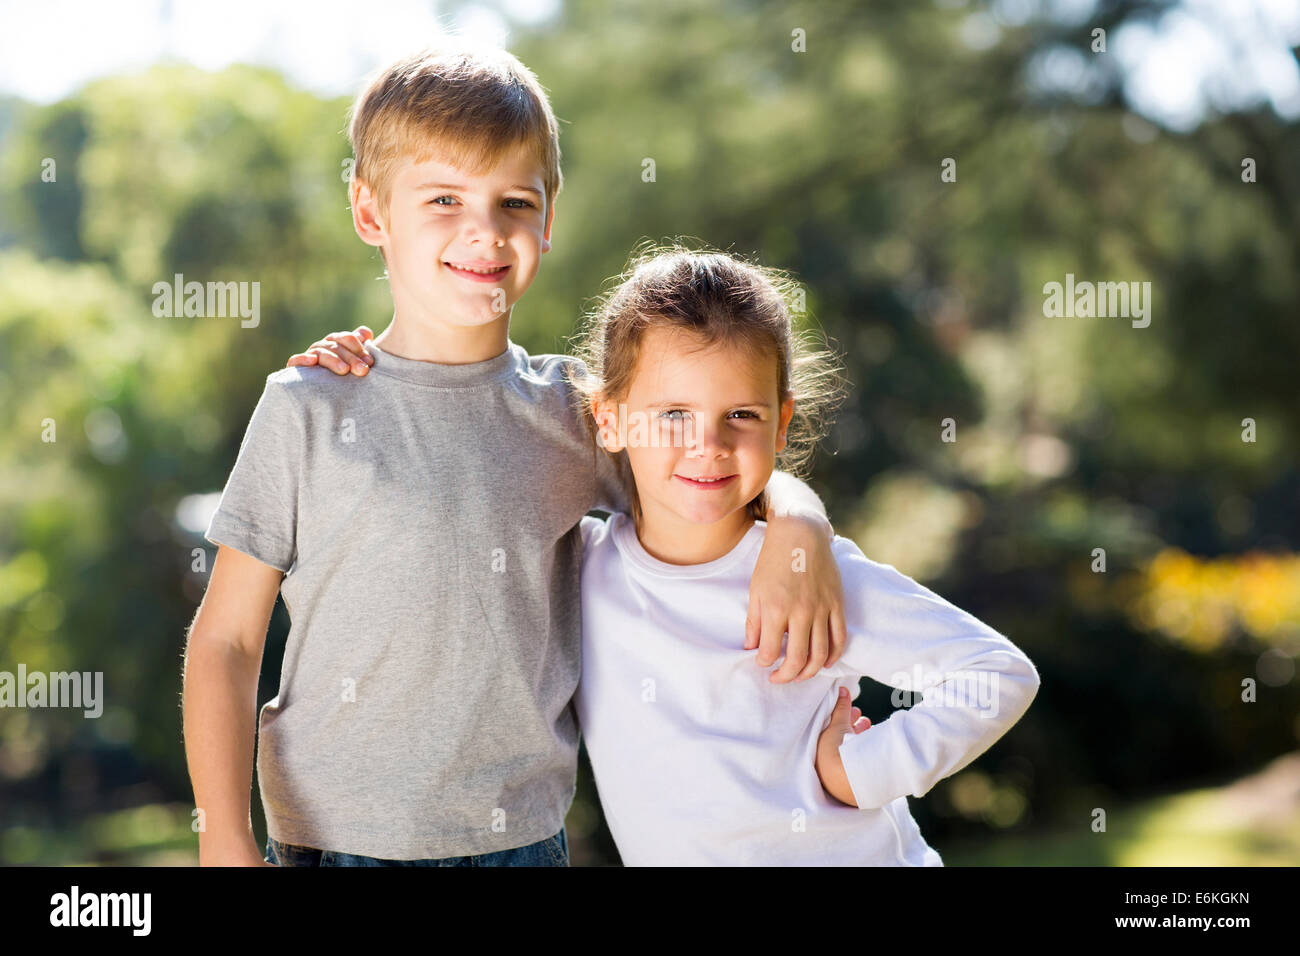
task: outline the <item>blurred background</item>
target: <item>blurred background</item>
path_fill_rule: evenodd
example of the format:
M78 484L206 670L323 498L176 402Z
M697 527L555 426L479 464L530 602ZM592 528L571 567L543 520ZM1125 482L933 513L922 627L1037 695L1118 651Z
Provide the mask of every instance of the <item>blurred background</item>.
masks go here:
M810 475L839 532L1004 632L1036 662L1043 685L1026 718L977 761L911 804L925 836L949 864L1297 864L1300 854L1300 490L1297 361L1300 356L1300 5L1284 0L964 0L472 3L177 3L0 3L0 541L0 671L103 671L105 706L98 720L74 710L0 708L0 862L10 864L197 863L179 712L182 649L214 551L201 537L266 376L323 334L365 323L380 332L392 314L379 254L354 236L347 206L346 106L368 70L452 31L506 45L539 75L562 122L565 181L545 268L514 315L512 338L534 353L564 351L583 309L639 239L691 236L797 273L808 293L805 320L841 349L854 388ZM152 286L179 273L188 279L261 283L261 320L154 316ZM1044 285L1075 280L1151 283L1150 322L1044 315ZM575 866L617 863L585 759L567 828ZM274 696L288 619L278 607L268 641L259 699ZM890 714L889 689L865 681L860 706L877 723Z

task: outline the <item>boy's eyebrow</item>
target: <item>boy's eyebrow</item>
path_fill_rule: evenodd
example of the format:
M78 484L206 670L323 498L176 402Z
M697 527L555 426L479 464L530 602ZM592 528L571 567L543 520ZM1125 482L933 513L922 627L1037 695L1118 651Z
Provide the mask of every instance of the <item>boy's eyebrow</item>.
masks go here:
M459 191L463 191L468 188L463 184L452 184L446 183L426 182L414 187L418 190L435 189L445 189ZM540 198L544 198L543 191L532 186L522 185L516 185L507 188L511 190L524 191L532 193L536 195Z

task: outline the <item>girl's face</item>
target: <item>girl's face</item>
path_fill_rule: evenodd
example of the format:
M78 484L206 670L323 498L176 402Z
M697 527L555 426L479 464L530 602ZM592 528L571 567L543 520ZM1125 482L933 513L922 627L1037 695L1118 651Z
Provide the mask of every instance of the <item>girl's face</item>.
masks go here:
M776 354L754 356L738 346L722 343L704 348L697 337L684 330L658 326L646 330L626 401L621 405L607 401L596 402L595 410L605 445L613 451L626 446L646 529L689 532L688 525L747 522L746 505L766 488L778 454L785 446L785 433L793 412L793 399L780 400Z

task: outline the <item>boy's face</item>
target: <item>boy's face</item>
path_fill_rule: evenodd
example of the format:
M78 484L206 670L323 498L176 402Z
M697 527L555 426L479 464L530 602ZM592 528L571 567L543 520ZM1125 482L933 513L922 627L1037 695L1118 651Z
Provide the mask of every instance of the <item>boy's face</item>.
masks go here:
M383 247L396 310L445 325L475 327L507 320L511 309L531 283L538 270L541 254L548 250L553 207L546 211L543 170L530 149L522 146L506 154L496 167L473 175L439 159L403 162L395 175L386 218L365 183L354 186L354 221L363 241Z
M763 491L771 475L777 454L784 448L786 429L793 412L793 400L779 401L777 361L722 342L704 349L694 335L670 328L652 327L646 331L625 405L627 452L643 514L667 528L679 523L712 524L732 517ZM608 436L617 428L618 405L598 401L595 411ZM616 449L624 444L616 440L605 445ZM648 427L637 429L638 420Z

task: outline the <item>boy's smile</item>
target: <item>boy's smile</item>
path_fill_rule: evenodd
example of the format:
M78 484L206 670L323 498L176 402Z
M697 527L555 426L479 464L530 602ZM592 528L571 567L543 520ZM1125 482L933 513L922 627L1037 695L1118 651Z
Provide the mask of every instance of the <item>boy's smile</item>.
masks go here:
M471 281L486 283L492 283L503 277L510 268L509 264L479 260L459 262L444 262L443 265L452 269L454 274Z

